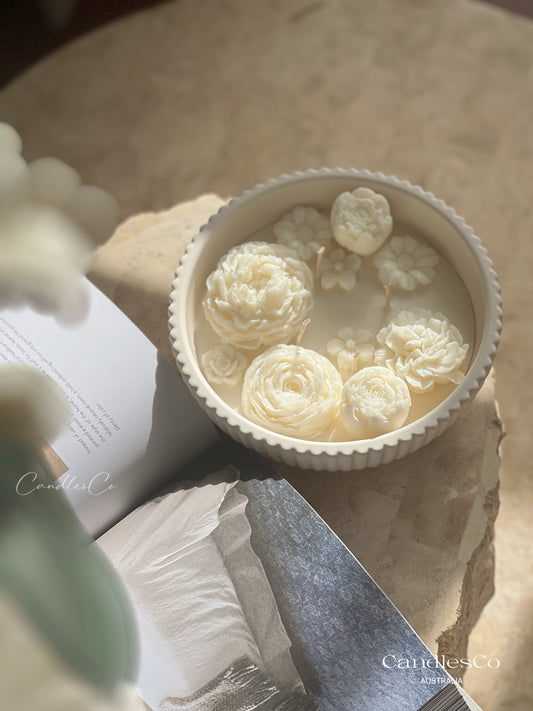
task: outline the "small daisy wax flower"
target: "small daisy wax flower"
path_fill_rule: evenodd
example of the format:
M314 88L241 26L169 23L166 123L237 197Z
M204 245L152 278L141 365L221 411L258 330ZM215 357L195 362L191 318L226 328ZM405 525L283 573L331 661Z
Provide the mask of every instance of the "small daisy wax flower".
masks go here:
M201 360L205 375L210 384L235 386L241 380L247 365L247 361L244 355L235 350L231 345L220 345L208 351L202 355Z
M310 261L322 246L326 247L334 240L329 219L313 207L305 206L298 206L276 223L273 230L278 242L294 250L301 260Z
M338 371L328 359L313 350L294 345L280 344L269 349L254 359L246 372L242 392L242 406L244 414L251 420L257 424L278 433L298 438L315 440L324 435L337 418L339 413L342 380Z
M378 277L385 286L396 287L405 290L413 290L420 285L428 285L433 280L435 273L434 267L438 264L439 258L437 252L431 247L422 243L411 236L393 236L379 251L374 257L374 263L378 269Z
M355 330L351 327L347 327L342 329L338 332L336 337L328 341L326 349L331 358L336 360L339 369L343 375L351 375L361 368L372 365L374 361L374 353L375 347L373 343L374 337L372 333L365 329L359 329Z
M343 291L349 291L353 290L356 284L356 274L361 265L361 260L359 256L353 253L347 252L343 249L338 247L327 252L320 261L318 269L320 276L320 281L322 288L329 290L337 288Z
M411 403L409 390L405 382L385 367L377 366L371 366L361 370L354 375L344 384L341 397L341 419L347 430L354 438L360 439L373 437L390 432L402 426L407 419Z
M334 201L331 212L331 225L335 239L340 245L353 252L360 255L369 255L376 251L385 241L392 231L392 219L388 202L384 196L375 192L369 188L361 187L351 192L343 192Z
M228 343L238 348L255 349L263 345L268 346L288 340L297 334L312 307L313 276L308 266L296 257L294 251L284 246L258 242L246 242L230 250L220 261L217 267L207 278L207 290L203 301L204 315L223 343Z
M426 393L432 391L436 384L461 383L465 373L461 371L469 346L463 343L462 334L448 320L445 316L439 313L434 314L422 308L417 308L410 311L402 311L386 326L378 332L377 339L382 348L378 348L375 355L376 363L387 367L406 381L411 391L417 393Z

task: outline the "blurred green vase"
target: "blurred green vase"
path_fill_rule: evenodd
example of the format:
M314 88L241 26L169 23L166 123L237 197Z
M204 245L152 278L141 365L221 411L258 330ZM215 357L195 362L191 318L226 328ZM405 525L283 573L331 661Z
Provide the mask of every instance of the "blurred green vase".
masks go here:
M111 693L116 684L125 681L135 682L138 662L138 642L134 614L128 597L116 572L82 527L63 493L52 481L35 453L30 449L19 444L0 440L0 589L13 599L49 644L76 674L102 692ZM22 495L17 492L17 482L31 471L33 492Z

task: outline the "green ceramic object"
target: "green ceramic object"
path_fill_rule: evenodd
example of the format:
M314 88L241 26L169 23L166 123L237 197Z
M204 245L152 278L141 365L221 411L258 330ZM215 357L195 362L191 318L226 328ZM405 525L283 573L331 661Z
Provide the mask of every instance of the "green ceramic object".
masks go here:
M24 611L39 631L76 673L102 691L109 692L120 681L135 681L138 659L138 643L133 612L125 591L117 574L81 526L62 492L51 487L52 483L42 465L31 450L20 445L0 440L0 585ZM28 472L36 472L35 486L43 486L25 497L17 493L17 481Z

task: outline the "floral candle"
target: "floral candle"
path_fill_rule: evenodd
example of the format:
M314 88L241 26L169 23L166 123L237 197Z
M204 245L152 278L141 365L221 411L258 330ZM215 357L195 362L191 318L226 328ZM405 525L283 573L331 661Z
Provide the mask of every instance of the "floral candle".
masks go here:
M474 335L474 317L468 292L449 260L412 227L392 218L387 198L368 187L341 192L327 209L301 204L286 212L276 221L250 234L245 242L228 250L208 276L202 300L203 318L198 319L195 340L205 378L228 405L259 426L290 437L315 441L349 441L374 438L398 429L429 412L461 382L468 367Z
M300 467L334 471L372 467L415 451L446 429L480 388L492 364L501 328L501 301L496 275L485 250L471 228L448 206L421 188L388 176L367 171L326 168L285 175L252 188L220 209L191 241L177 271L170 299L170 336L177 364L192 394L215 423L236 440L272 458Z

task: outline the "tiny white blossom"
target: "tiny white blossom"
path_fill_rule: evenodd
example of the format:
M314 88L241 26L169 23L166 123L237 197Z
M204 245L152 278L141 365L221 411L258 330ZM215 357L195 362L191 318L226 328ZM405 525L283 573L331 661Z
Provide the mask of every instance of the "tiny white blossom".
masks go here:
M318 250L323 246L327 247L334 240L329 219L313 207L303 206L297 206L274 225L273 231L279 243L293 249L302 261L308 261L315 257Z
M77 172L59 160L52 158L41 158L28 165L21 154L22 142L19 136L9 124L0 123L0 307L11 306L27 302L37 310L54 312L58 319L70 321L75 320L84 314L87 304L87 291L82 277L89 269L95 245L110 236L118 220L118 207L116 201L106 192L93 186L83 186Z
M375 347L373 334L368 330L364 329L359 329L355 330L349 326L338 331L337 337L329 340L326 346L326 349L329 355L336 360L339 369L343 375L351 375L361 368L369 366L373 364Z
M329 290L337 287L343 291L349 291L353 290L356 284L356 274L361 265L361 260L359 256L353 253L350 253L341 248L334 248L325 254L319 263L320 281L322 288Z

